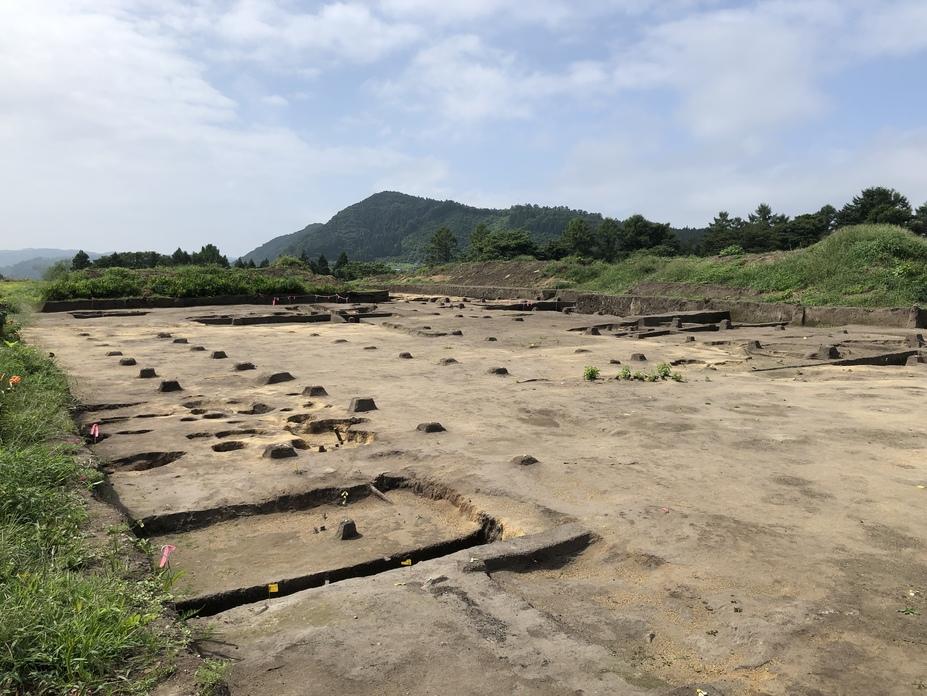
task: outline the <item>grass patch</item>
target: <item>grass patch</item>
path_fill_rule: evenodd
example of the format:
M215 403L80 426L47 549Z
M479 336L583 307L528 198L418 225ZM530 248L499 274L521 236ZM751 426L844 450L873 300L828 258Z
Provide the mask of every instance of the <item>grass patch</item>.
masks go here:
M195 676L195 682L198 696L216 696L223 692L230 668L231 664L227 661L219 659L205 659L197 670Z
M615 379L626 381L635 381L654 382L670 380L678 382L686 381L681 373L673 371L671 367L668 363L660 363L652 370L648 372L642 371L632 371L629 367L625 366L621 369Z
M636 255L616 264L600 262L584 263L573 258L549 263L546 275L564 279L561 286L609 293L624 293L641 282L667 282L691 284L713 284L756 290L760 301L801 303L806 305L889 306L901 307L927 303L927 240L899 227L888 225L862 225L841 229L812 246L794 251L720 257L663 257Z
M166 591L159 577L145 573L141 580L131 577L126 535L120 530L109 535L107 544L93 543L86 538L87 506L81 492L98 480L99 474L78 462L69 412L71 401L65 377L43 354L12 339L0 344L0 423L0 693L116 693L125 694L146 693L160 674L156 665L182 643L175 629L165 630L166 622L159 622ZM21 379L12 387L9 381L13 374Z
M183 266L146 269L107 268L71 272L47 284L41 296L46 300L61 300L81 298L159 297L207 297L229 295L333 294L340 288L329 279L288 267L255 269L225 268L214 266Z

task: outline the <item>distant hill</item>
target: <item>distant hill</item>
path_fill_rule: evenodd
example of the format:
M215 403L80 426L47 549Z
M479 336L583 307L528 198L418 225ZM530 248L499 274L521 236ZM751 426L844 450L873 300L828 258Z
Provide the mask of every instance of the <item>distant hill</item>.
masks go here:
M344 250L352 260L392 259L397 260L420 260L430 236L440 227L446 226L456 235L462 249L467 246L470 234L476 225L481 223L492 229L525 229L538 243L558 238L570 219L577 216L585 217L594 225L602 221L602 215L561 207L545 207L534 205L519 205L504 209L477 208L452 201L441 201L394 192L380 192L342 210L324 224L314 223L297 232L275 238L245 255L243 259L259 263L265 258L272 259L283 253L297 255L304 252L313 259L323 253L332 261Z
M258 247L241 258L246 261L252 260L256 263L260 263L264 259L272 260L285 253L288 248L293 245L298 243L303 236L312 232L319 228L323 227L325 223L311 223L300 231L276 237Z
M58 261L73 258L78 250L69 250L45 248L31 248L16 250L0 250L0 275L6 278L21 279L39 279L48 268ZM97 253L87 252L92 259L101 256Z

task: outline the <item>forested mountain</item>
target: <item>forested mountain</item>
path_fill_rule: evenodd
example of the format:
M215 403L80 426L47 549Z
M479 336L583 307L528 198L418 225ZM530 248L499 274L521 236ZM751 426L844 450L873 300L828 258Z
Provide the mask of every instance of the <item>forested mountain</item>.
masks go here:
M323 226L323 223L311 223L300 231L276 237L263 244L242 257L242 261L249 261L253 260L256 264L265 259L272 260L281 255L292 245L299 242L302 237Z
M518 205L504 210L472 207L452 201L441 201L394 192L381 192L344 209L324 224L312 224L298 232L273 239L244 256L244 260L259 263L266 258L270 260L283 253L314 258L322 254L330 259L337 258L342 251L347 252L352 260L394 259L415 261L423 258L426 245L437 229L445 227L453 232L463 249L468 245L470 234L479 223L492 230L523 229L537 242L541 243L558 238L572 217L583 217L593 226L602 222L602 215L561 207L545 207L534 205Z

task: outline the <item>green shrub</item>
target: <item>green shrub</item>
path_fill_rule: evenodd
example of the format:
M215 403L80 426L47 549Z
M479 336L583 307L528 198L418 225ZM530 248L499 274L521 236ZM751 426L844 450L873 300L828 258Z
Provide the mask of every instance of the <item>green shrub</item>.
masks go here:
M583 379L586 381L593 381L597 380L600 374L599 368L592 366L585 366L583 373Z
M206 659L197 670L195 677L195 682L197 689L198 696L214 696L220 693L222 688L225 684L231 664L227 661L219 659Z
M138 270L119 268L94 269L72 272L45 287L43 295L45 300L61 300L79 298L160 297L208 297L226 295L244 295L331 294L338 290L334 287L317 285L310 274L284 265L270 269L225 268L217 266L185 266Z
M718 253L718 255L723 257L730 256L742 256L745 252L742 246L735 244L724 247Z

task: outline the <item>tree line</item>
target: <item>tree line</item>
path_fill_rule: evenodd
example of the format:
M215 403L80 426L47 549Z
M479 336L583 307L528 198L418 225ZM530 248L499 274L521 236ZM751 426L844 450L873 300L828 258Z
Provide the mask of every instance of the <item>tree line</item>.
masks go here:
M634 215L624 220L605 218L597 226L580 217L570 219L558 239L539 246L526 231L515 229L491 230L479 224L472 233L467 251L461 252L457 238L447 227L438 228L424 249L425 262L432 264L446 263L457 259L474 261L503 260L524 256L552 260L573 256L613 262L639 250L664 257L684 253L702 255L753 253L801 248L813 244L840 227L868 223L885 223L905 227L918 234L927 236L927 202L915 210L905 196L891 188L873 187L864 190L839 210L828 204L815 212L792 217L774 212L768 204L762 203L745 219L732 216L726 211L719 212L696 241L682 241L668 223L653 222L640 215Z
M79 250L71 261L70 270L84 270L90 268L107 268L116 267L137 269L170 266L195 265L218 265L226 268L230 266L228 259L214 244L205 244L199 251L190 253L179 248L169 255L163 254L153 251L123 252L115 252L101 256L94 260L83 250Z
M391 273L393 269L389 265L379 262L366 262L350 261L346 252L342 252L332 266L323 253L316 259L311 259L304 250L299 257L287 255L280 256L271 262L267 257L258 264L251 260L237 259L231 264L214 244L206 244L200 251L190 253L179 248L170 255L161 254L154 251L128 252L116 252L101 256L93 261L84 250L77 251L68 268L55 268L53 273L47 274L51 278L67 270L79 270L116 267L136 269L193 265L244 268L258 268L277 267L307 270L319 275L332 275L341 280L352 280L371 275Z

